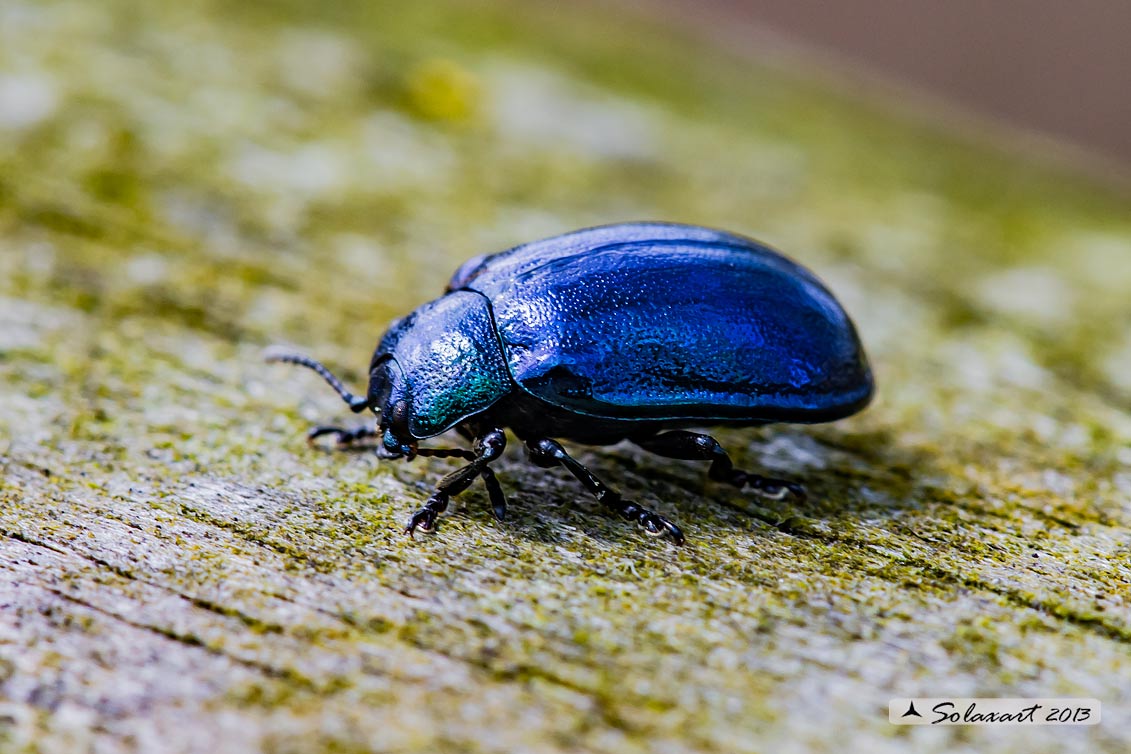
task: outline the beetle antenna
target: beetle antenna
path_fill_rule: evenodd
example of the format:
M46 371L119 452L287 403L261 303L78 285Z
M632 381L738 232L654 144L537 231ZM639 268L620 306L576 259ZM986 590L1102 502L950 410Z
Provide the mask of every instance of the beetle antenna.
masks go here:
M296 364L310 368L320 375L339 395L349 406L354 413L359 413L369 407L367 398L350 393L336 376L331 373L328 368L319 362L309 357L299 353L269 349L264 357L267 362L280 362Z

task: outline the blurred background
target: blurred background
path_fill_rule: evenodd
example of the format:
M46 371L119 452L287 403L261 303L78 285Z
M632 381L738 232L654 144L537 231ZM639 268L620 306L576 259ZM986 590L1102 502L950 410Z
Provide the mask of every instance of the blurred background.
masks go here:
M937 115L943 102L953 120L959 118L958 109L1073 146L1060 155L1095 172L1128 179L1131 174L1131 3L1115 0L1084 0L1068 3L1057 0L1005 0L989 3L976 0L871 0L849 3L829 3L818 0L613 0L696 25L699 31L735 50L763 57L785 56L791 65L800 57L819 64L826 74L896 89L901 95L914 97L914 109ZM1048 141L1029 142L1033 149L1049 148Z
M1092 168L1116 174L1128 164L1128 0L836 3L717 0L192 0L0 0L0 701L0 749L17 751L514 752L816 752L1058 754L1131 751L1131 337L1131 192L1092 179ZM466 492L435 538L406 539L399 529L453 462L438 458L397 465L310 449L302 437L312 424L356 420L312 373L263 364L263 346L286 343L314 354L359 389L375 342L387 325L436 295L466 258L581 227L636 219L663 219L725 228L764 240L816 271L852 315L876 372L879 395L869 410L840 423L717 432L738 466L806 481L808 503L760 500L704 483L703 464L664 460L630 448L578 449L578 459L637 501L687 524L688 548L657 547L581 500L575 479L529 466L516 442L496 467L512 507L500 526L480 486ZM884 711L891 696L958 695L1103 699L1103 726L919 729L932 739L894 733Z

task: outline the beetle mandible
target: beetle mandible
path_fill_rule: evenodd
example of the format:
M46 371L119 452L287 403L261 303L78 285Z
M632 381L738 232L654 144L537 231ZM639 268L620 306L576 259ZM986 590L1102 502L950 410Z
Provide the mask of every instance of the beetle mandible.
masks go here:
M334 435L341 446L376 437L381 458L457 457L468 463L442 479L405 528L406 533L431 530L451 499L482 477L496 518L503 520L507 502L490 465L504 452L507 427L526 445L530 461L541 467L564 466L607 508L638 524L648 533L684 543L682 530L665 517L621 497L566 452L557 439L602 446L626 440L668 458L710 461L708 477L770 497L805 496L799 484L735 469L727 453L713 437L686 430L707 425L752 426L775 422L816 423L843 418L864 408L874 393L873 377L854 326L838 302L811 272L762 244L739 235L696 226L662 223L629 223L585 229L469 260L456 271L443 295L391 324L372 354L367 395L353 396L322 364L298 353L274 353L268 359L299 364L317 371L357 413L369 409L380 416L375 428L316 427L309 436ZM418 442L453 429L472 442L472 449L420 448Z

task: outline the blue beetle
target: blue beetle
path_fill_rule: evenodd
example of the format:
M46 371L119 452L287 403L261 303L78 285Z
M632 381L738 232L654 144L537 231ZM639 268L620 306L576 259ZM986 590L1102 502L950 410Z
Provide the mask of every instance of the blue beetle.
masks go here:
M367 396L354 396L321 364L300 354L278 353L267 358L304 365L317 371L357 413L369 408L380 416L377 428L316 427L309 436L335 435L341 446L378 437L378 454L387 458L423 456L464 458L469 463L443 478L405 527L406 533L433 530L437 516L478 477L484 480L495 516L501 520L507 510L503 492L490 467L506 447L505 427L525 443L531 462L541 467L563 466L608 508L652 533L682 544L685 536L669 519L623 498L564 451L557 438L601 446L627 439L647 450L669 458L710 461L709 478L775 498L805 495L800 485L735 469L727 453L714 438L685 429L705 425L754 426L773 422L816 423L842 418L861 410L873 397L874 380L854 326L838 302L812 273L762 244L738 235L696 226L659 223L629 223L586 229L469 260L453 276L444 295L391 324L371 358ZM418 442L453 429L472 442L472 450L420 448Z

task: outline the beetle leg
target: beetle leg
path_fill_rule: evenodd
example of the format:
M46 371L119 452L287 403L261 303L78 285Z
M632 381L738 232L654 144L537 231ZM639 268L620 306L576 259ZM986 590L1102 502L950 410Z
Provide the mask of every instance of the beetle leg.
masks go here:
M492 469L488 466L484 466L480 473L487 489L492 508L492 512L497 521L503 521L505 518L507 507L505 496L501 487Z
M604 505L624 518L635 521L649 534L655 536L668 535L676 545L682 545L685 540L683 533L677 526L666 518L633 502L623 500L620 494L596 478L587 468L567 454L563 447L557 442L548 438L526 442L530 458L535 465L545 468L561 465L571 473Z
M379 434L375 426L362 426L351 429L337 426L321 425L315 427L308 432L307 439L311 443L318 438L327 435L335 435L335 446L340 449L347 449L359 445L362 441L378 437Z
M679 430L673 430L659 434L631 438L634 443L651 452L664 457L686 460L708 460L712 462L708 474L709 478L742 488L748 486L757 493L771 499L780 500L790 495L799 501L806 500L806 493L801 485L785 480L767 477L736 469L729 456L716 439L708 435Z
M501 489L493 473L489 468L489 464L501 455L506 445L506 437L501 429L493 429L476 439L474 452L461 450L451 451L444 449L420 449L418 455L449 455L461 457L472 457L471 462L444 477L438 484L434 492L425 503L411 518L404 531L412 537L417 528L430 532L434 527L437 516L446 510L451 497L467 489L476 477L482 477L487 486L494 513L498 518L505 507Z
M471 461L474 461L477 457L476 453L470 450L464 449L438 448L417 448L416 456L447 458L456 457Z
M492 508L492 512L496 519L500 521L504 520L506 512L506 501L502 488L493 472L489 466L485 466L480 470L480 475L487 489ZM420 448L417 452L418 456L433 457L458 457L473 461L478 457L473 451L462 449Z

